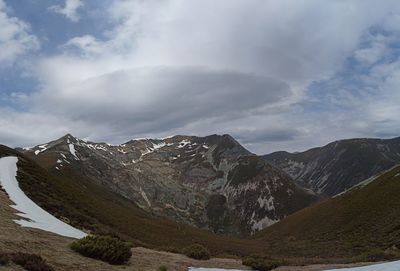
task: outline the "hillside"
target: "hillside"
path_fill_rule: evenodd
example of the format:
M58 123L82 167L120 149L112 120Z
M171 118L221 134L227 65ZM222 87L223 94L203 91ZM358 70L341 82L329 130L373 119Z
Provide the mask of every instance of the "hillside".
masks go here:
M52 233L30 228L23 228L12 220L17 218L15 211L8 205L12 204L7 197L4 192L0 191L0 254L5 253L22 252L41 255L56 271L106 271L133 270L152 271L157 270L159 266L163 265L167 266L170 270L183 271L187 271L189 266L197 266L244 269L239 260L231 259L221 259L215 258L208 261L204 261L200 262L178 254L163 252L137 247L133 248L132 252L133 256L127 265L121 266L113 266L100 261L84 257L72 251L69 246L73 239L60 236ZM8 271L9 270L26 270L14 265L9 266L0 266L0 270Z
M174 220L218 233L248 234L269 226L290 214L315 202L317 197L296 185L287 174L265 162L262 158L250 153L229 135L213 135L205 137L185 136L178 136L162 139L146 139L132 140L120 145L88 142L74 137L69 134L55 141L24 150L24 154L36 161L55 175L65 178L82 178L90 180L109 190L119 194L146 211Z
M268 244L268 252L273 251L278 254L324 258L353 258L353 260L378 260L399 258L400 240L400 165L369 183L359 186L344 194L307 208L291 215L282 221L257 234L255 238Z
M57 217L75 226L88 232L116 234L130 241L136 246L177 251L192 243L200 243L210 248L214 255L235 255L264 254L274 258L282 259L291 264L342 262L352 262L391 259L399 255L396 247L400 242L400 221L399 217L400 203L398 196L400 192L400 167L397 167L369 183L356 187L351 191L335 198L329 199L295 213L262 231L251 238L243 239L222 235L215 235L210 232L202 230L153 215L134 204L129 200L88 179L68 176L68 178L54 175L17 151L1 146L0 157L12 155L19 157L17 178L22 188L31 199Z
M153 215L137 206L129 200L87 179L80 177L72 177L71 173L67 177L54 175L17 151L4 146L0 146L0 157L15 156L19 158L18 165L18 174L17 178L22 189L34 202L50 213L78 228L88 232L116 234L130 241L136 245L175 251L179 251L183 248L193 243L200 243L210 248L214 256L221 253L242 254L251 253L260 249L261 245L256 243L227 236L221 236L215 235L210 232Z
M400 163L400 138L395 138L391 139L356 139L342 140L331 143L323 147L314 148L304 152L293 153L283 152L277 152L263 156L265 160L286 172L300 185L310 189L317 193L332 196L342 192L361 182L386 170Z
M187 271L189 267L198 267L221 268L246 270L247 268L241 265L241 260L235 259L213 258L207 261L199 261L191 259L179 254L152 250L141 247L135 247L131 250L133 255L127 265L119 266L110 265L100 261L84 257L72 251L68 246L74 240L47 232L39 230L21 227L12 220L17 218L13 209L8 205L12 204L7 197L4 192L0 191L0 233L0 253L5 253L22 252L40 255L56 270L61 271L118 271L122 270L141 271L155 271L162 265L166 266L168 270L181 271ZM280 268L279 270L286 271L301 270L308 271L312 270L317 271L333 268L343 267L346 265L315 265L309 266ZM14 265L0 266L3 271L21 271L26 270Z

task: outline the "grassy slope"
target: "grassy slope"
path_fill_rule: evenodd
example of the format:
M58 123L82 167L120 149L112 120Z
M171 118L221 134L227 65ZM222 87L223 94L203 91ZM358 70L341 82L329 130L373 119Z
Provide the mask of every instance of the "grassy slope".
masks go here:
M180 251L184 247L193 243L200 243L210 248L214 255L225 253L235 255L241 255L255 252L261 250L261 243L231 237L215 235L209 232L154 216L144 211L129 201L97 185L93 182L84 178L70 174L66 177L58 176L39 166L33 161L16 151L0 145L0 157L12 155L19 157L19 166L18 178L21 187L30 198L49 212L59 217L67 217L73 225L96 232L109 232L117 234L131 241L135 244L153 248L160 248Z
M392 247L400 244L400 165L365 187L356 189L339 197L328 200L300 211L267 229L258 233L255 238L263 240L274 253L287 255L298 256L334 258L366 257L364 259L384 258L390 249L391 253L398 254L398 250Z

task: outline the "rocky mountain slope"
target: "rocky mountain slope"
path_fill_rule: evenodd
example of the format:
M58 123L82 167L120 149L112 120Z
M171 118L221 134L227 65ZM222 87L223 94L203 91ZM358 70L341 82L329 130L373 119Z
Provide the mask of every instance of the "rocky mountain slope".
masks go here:
M24 150L25 154L56 174L66 176L82 176L94 181L132 201L143 209L159 215L165 216L179 222L183 222L220 233L251 233L269 226L290 214L311 204L316 200L316 196L295 185L287 174L267 163L261 158L250 153L229 135L213 135L205 137L178 136L162 139L145 139L133 140L120 145L88 142L67 135L55 141Z
M235 255L254 253L261 249L261 244L228 236L217 235L205 230L201 230L195 227L186 224L180 223L154 215L144 210L129 200L99 184L85 177L74 175L74 172L65 170L65 174L53 174L51 170L47 170L23 154L0 144L0 157L14 156L18 158L18 165L17 179L20 187L29 198L43 209L65 222L88 233L117 235L135 245L167 250L180 251L185 247L194 243L202 244L210 249L214 256L224 253L231 253ZM15 226L19 227L15 222L11 221ZM4 193L0 187L0 193Z
M307 208L287 217L282 221L256 234L256 238L261 240L269 246L269 251L284 255L308 256L337 258L346 257L359 261L369 261L398 259L400 255L400 166L398 166L371 181L358 186L343 194Z
M378 174L400 163L400 138L396 138L387 140L381 139L358 139L342 140L331 143L323 147L311 149L307 151L298 153L278 152L263 156L265 160L286 172L300 185L310 189L319 194L323 194L331 196L342 192L361 182L366 179Z

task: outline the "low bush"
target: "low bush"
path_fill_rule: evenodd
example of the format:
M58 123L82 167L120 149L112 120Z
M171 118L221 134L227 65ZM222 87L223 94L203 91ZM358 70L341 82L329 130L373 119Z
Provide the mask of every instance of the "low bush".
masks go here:
M54 271L54 269L46 263L46 261L40 256L35 254L21 253L13 253L15 254L10 254L10 258L13 263L22 267L28 271Z
M0 253L0 266L3 266L8 264L10 259L9 260L9 256L8 254Z
M112 264L118 265L126 263L132 255L131 248L129 244L117 238L109 236L88 236L76 241L71 244L71 249L79 253L84 256L97 259Z
M169 269L164 265L163 265L159 267L158 270L159 271L166 271Z
M206 260L210 259L211 255L209 250L205 247L199 244L193 244L183 249L183 254L191 258L199 260Z
M242 264L250 267L254 270L263 271L269 271L274 269L277 268L282 265L282 263L278 261L265 258L266 257L256 256L249 256L242 259Z

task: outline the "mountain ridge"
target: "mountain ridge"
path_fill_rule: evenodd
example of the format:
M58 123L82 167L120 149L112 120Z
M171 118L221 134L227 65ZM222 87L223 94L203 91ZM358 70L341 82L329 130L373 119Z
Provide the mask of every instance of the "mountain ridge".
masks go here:
M322 147L313 148L303 152L292 153L286 152L276 152L262 156L265 160L286 172L300 185L317 193L332 196L342 192L363 181L400 163L400 137L396 137L391 139L375 139L361 138L341 140L335 141Z
M65 174L64 169L89 178L134 202L144 209L169 218L220 233L249 234L266 227L280 220L286 216L316 201L317 197L295 185L289 176L248 151L230 135L212 135L203 137L179 135L161 139L145 139L131 140L119 145L115 145L85 141L68 134L58 139L22 151L43 166L51 170L56 174Z

